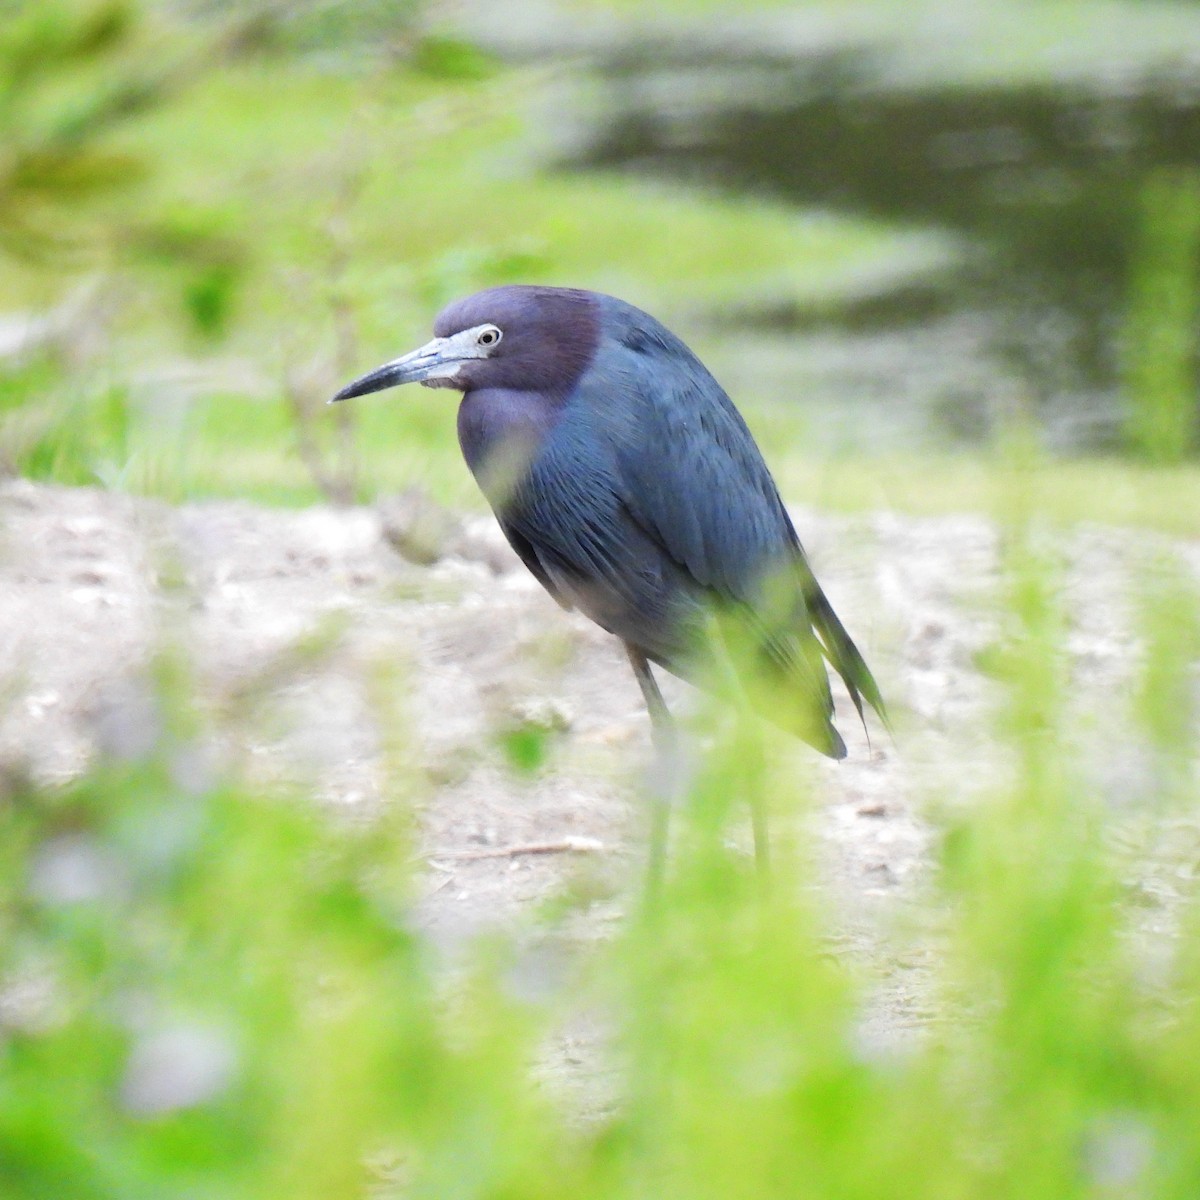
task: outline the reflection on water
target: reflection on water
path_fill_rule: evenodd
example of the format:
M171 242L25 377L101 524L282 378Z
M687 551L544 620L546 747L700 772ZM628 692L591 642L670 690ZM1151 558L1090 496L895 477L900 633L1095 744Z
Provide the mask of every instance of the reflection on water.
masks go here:
M662 56L627 53L607 64L604 114L573 152L570 166L629 169L784 198L791 203L951 230L969 249L955 269L864 302L804 311L765 307L754 316L760 343L773 325L819 377L821 357L837 359L840 345L859 370L834 369L823 378L858 411L874 390L896 397L886 383L912 367L912 353L889 354L898 331L922 331L912 343L940 360L917 376L931 391L899 387L909 426L936 428L941 438L985 436L998 414L1016 402L1037 413L1053 443L1080 448L1111 444L1117 435L1119 337L1125 291L1146 181L1164 167L1200 167L1200 72L1034 86L882 87L879 63L841 52L810 63L664 62ZM821 352L815 326L834 349Z

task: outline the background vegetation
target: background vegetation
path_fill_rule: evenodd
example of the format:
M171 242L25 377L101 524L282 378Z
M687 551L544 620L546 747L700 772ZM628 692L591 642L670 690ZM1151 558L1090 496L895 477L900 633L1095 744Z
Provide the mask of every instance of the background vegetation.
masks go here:
M1200 522L1194 449L1197 187L1192 173L1158 174L1143 196L1144 231L1125 306L1126 445L1118 456L1050 460L1020 411L993 446L968 452L806 454L804 421L773 398L744 397L791 499L930 512L983 508L1005 522L1004 634L984 663L1004 697L993 732L1009 769L980 806L927 797L939 844L920 934L938 946L924 1028L901 1049L871 1040L867 1015L880 980L832 955L804 839L780 846L775 887L765 895L724 837L753 788L782 814L811 802L802 784L777 776L746 729L715 735L686 807L662 906L628 918L612 941L578 956L552 987L528 988L518 941L486 943L449 973L411 922L410 820L427 784L394 756L394 811L368 828L348 827L301 795L262 795L236 756L213 768L211 743L238 741L233 717L200 711L186 667L165 651L144 735L65 788L47 788L10 772L0 801L0 1193L18 1198L464 1196L1194 1197L1200 1185L1200 912L1195 903L1195 663L1200 626L1194 579L1166 560L1137 599L1146 654L1126 730L1150 783L1136 799L1104 793L1088 768L1066 665L1068 620L1041 532L1045 521L1116 520L1194 536ZM228 495L275 503L364 499L413 482L455 506L479 504L459 459L445 393L416 391L330 412L322 406L339 381L426 338L431 314L453 295L520 277L601 287L698 326L697 346L723 353L705 316L771 292L795 303L850 291L864 272L909 255L925 234L866 216L800 215L783 205L611 175L546 172L537 151L556 66L503 61L434 10L400 4L184 5L0 0L0 453L7 474L182 500ZM530 1067L564 1022L582 1010L602 1014L612 1093L581 1104L540 1083ZM1022 74L1045 54L1029 27L1127 27L1133 5L1000 6L1029 39L972 68ZM1173 936L1150 943L1127 878L1148 845L1172 856L1181 889ZM567 897L541 917L550 932L587 899ZM621 5L588 5L585 16L620 20ZM1171 823L1184 840L1163 851L1155 832ZM686 5L674 19L701 19L710 6ZM818 10L860 21L862 8Z
M503 279L534 278L613 290L683 326L780 452L773 456L792 498L852 508L884 506L923 512L992 507L991 457L986 450L849 441L832 449L812 423L837 420L796 407L796 363L781 382L760 377L761 347L723 336L722 315L776 304L821 309L938 254L925 230L865 215L797 210L783 203L613 174L548 172L541 166L547 134L569 119L554 108L561 59L506 65L439 24L437 9L327 4L177 7L64 0L35 5L8 0L0 49L6 154L0 166L0 283L5 300L0 446L10 471L67 483L96 483L174 499L228 494L298 504L324 493L362 498L412 482L458 506L480 503L458 462L444 396L419 392L364 402L332 419L320 406L342 378L426 338L432 313L451 297ZM1194 531L1196 472L1189 458L1190 421L1158 444L1139 413L1192 412L1195 387L1195 185L1187 174L1163 172L1146 185L1142 246L1128 290L1127 445L1173 470L1147 472L1127 459L1074 457L1057 465L1046 506L1067 519L1096 518ZM1079 49L1085 67L1102 30L1130 19L1120 6L1040 5L1037 32L1015 82L1043 69L1044 45L1095 28ZM1001 66L1024 8L1016 4L1003 22L994 13L970 49ZM867 16L889 31L898 23L889 5L812 10L855 31ZM1152 50L1171 30L1154 8L1140 37ZM319 452L337 453L314 474Z

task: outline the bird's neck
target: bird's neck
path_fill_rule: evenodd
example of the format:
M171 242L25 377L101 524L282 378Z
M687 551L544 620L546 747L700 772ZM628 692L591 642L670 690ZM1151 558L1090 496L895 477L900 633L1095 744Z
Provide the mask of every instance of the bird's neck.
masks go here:
M459 407L457 425L460 444L466 462L493 508L499 511L505 508L556 423L566 399L543 393L508 389L477 389L466 392Z

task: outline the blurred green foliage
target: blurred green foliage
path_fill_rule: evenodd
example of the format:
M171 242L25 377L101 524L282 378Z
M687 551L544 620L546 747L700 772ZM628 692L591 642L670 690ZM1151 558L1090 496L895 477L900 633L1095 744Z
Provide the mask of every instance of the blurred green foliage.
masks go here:
M684 326L703 356L710 348L702 314L775 296L799 302L853 291L888 262L909 263L928 251L922 234L872 222L612 178L548 175L537 168L540 123L530 97L551 95L544 69L502 67L436 24L437 12L415 5L292 4L153 6L130 0L8 1L0 28L0 126L6 147L0 163L0 286L11 322L30 325L29 347L0 357L0 457L6 470L69 483L99 483L176 499L229 494L285 504L372 494L415 484L457 507L481 503L459 458L445 395L417 392L371 398L331 416L320 405L345 377L425 339L431 314L449 298L489 283L532 278L613 290ZM1188 233L1191 185L1170 177L1148 193L1146 246L1131 294L1126 380L1135 401L1129 436L1156 463L1185 453L1194 406ZM846 507L887 506L919 513L990 507L998 466L986 455L817 457L802 419L777 397L747 395L729 380L754 427L768 442L790 499ZM1092 517L1195 533L1200 527L1200 472L1185 463L1166 476L1129 463L1066 462L1045 503L1062 520ZM83 274L94 302L74 304Z
M501 744L510 767L519 772L532 774L543 766L547 757L548 730L541 726L531 723L523 723L502 734Z
M0 127L6 152L0 156L0 251L60 277L86 270L128 269L143 262L168 269L195 330L207 336L221 331L245 253L234 236L143 204L143 192L158 164L145 148L121 138L142 119L167 108L230 47L228 31L180 24L144 6L123 0L46 0L37 4L8 0L0 25Z
M1200 393L1200 352L1197 331L1200 327L1200 173L1181 171L1160 171L1145 185L1141 242L1130 287L1130 306L1126 324L1125 373L1129 404L1127 435L1133 446L1150 461L1177 464L1193 450Z
M127 391L120 386L98 382L80 396L63 381L54 362L43 355L0 378L0 419L3 423L4 435L0 461L8 472L34 479L77 485L101 483L119 487L121 473L129 459L132 414Z
M420 884L409 877L410 824L425 787L396 756L395 806L373 825L348 824L292 795L265 795L211 748L234 745L244 713L202 716L178 667L163 670L152 700L121 713L109 757L71 785L48 789L8 775L0 816L0 1178L12 1200L130 1197L690 1196L733 1197L1192 1197L1200 1179L1200 913L1191 872L1173 933L1150 927L1127 882L1138 869L1119 827L1191 803L1194 786L1155 797L1150 811L1103 798L1075 730L1054 561L1019 515L1007 531L1005 626L994 660L1003 695L994 732L1008 768L980 802L944 810L939 866L924 897L921 929L880 931L882 962L857 961L833 950L804 830L805 787L748 726L720 720L679 817L662 903L640 917L632 900L621 931L604 943L561 941L578 896L545 911L541 933L572 951L550 983L530 960L529 934L480 941L449 970L413 917ZM1150 652L1142 694L1171 691L1200 654L1195 631L1178 640L1176 574L1166 568L1142 604ZM564 1090L533 1071L564 1022L581 1011L603 1013L606 1032L593 1049L605 1067ZM911 953L913 937L932 942L920 1029L878 1028L891 965ZM729 828L757 798L776 818L774 888L766 893L729 842ZM1129 738L1193 762L1195 723L1165 719L1138 700L1130 708Z
M421 0L360 0L356 3L347 3L343 0L267 0L250 7L253 17L250 42L255 47L266 52L327 51L340 54L350 50L356 53L370 52L372 48L386 52L398 52L416 38L415 26L423 7ZM225 0L209 0L209 8L221 12L237 12L240 6Z
M174 498L219 494L293 503L318 497L288 386L303 373L312 444L329 418L315 405L350 373L426 339L432 313L455 294L517 278L596 286L626 295L667 316L761 295L812 296L850 288L882 261L908 261L923 238L864 220L795 214L786 208L609 178L551 176L537 169L538 127L528 101L548 83L540 68L503 69L456 36L439 32L416 6L284 5L155 6L80 0L12 4L0 69L27 62L0 108L0 128L8 145L113 165L105 185L44 194L10 180L0 200L0 219L19 254L0 257L0 292L16 320L67 310L84 272L96 302L30 339L48 372L22 403L46 411L20 419L40 426L84 424L66 474L48 473L44 453L26 459L27 434L0 426L9 468L72 482L109 482ZM356 405L359 495L417 482L445 502L480 503L458 458L447 398L414 391ZM109 435L101 375L124 393L129 405L128 438ZM0 360L20 391L30 350ZM73 49L42 55L43 42ZM113 470L111 446L127 455ZM71 123L62 112L92 114Z
M102 193L129 187L145 174L145 162L105 145L102 137L112 128L161 102L167 79L142 59L138 74L127 73L139 20L134 8L122 3L82 5L61 3L21 4L10 0L4 5L0 27L0 127L4 131L5 154L0 163L0 244L9 254L34 255L63 250L78 240L80 203Z

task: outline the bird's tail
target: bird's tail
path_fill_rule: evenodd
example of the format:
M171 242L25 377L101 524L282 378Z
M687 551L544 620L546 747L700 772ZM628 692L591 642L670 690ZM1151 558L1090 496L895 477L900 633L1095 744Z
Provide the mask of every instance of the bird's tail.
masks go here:
M864 700L869 704L890 732L891 725L880 690L867 664L818 584L812 578L806 598L813 627L821 643L825 656L842 679L865 729Z

